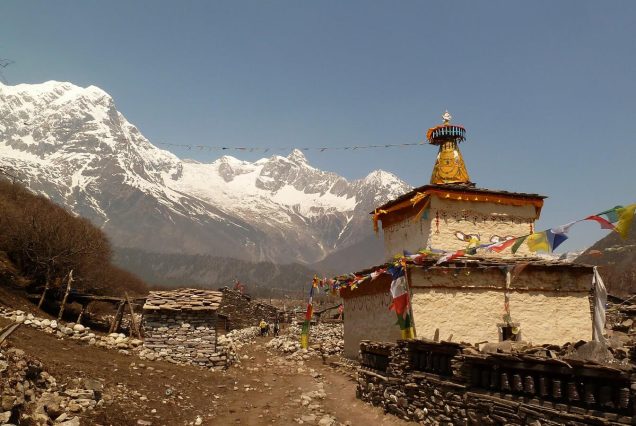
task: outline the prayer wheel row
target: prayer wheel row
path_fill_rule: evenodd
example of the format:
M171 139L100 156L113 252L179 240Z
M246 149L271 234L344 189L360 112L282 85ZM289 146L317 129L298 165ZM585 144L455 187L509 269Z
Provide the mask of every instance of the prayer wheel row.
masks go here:
M577 405L590 406L600 406L604 408L624 410L630 408L630 392L629 387L592 382L583 382L579 380L571 380L566 377L554 377L518 372L503 372L493 369L480 369L478 378L473 374L473 385L483 388L527 396L534 396L544 399L567 402Z

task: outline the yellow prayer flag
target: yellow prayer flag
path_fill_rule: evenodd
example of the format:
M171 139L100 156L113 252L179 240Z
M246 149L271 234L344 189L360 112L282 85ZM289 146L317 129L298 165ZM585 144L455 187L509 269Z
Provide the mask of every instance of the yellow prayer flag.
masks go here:
M413 327L408 327L408 328L401 330L401 338L405 340L408 339L414 339L415 337L414 331Z
M542 251L550 252L550 245L545 231L542 232L534 233L528 236L526 240L526 244L531 252Z
M308 342L309 337L308 335L303 333L302 335L301 333L301 348L303 349L307 349L309 341Z
M630 204L630 205L617 209L617 213L619 217L618 222L615 227L615 231L619 233L623 239L627 238L634 216L636 209L636 204Z

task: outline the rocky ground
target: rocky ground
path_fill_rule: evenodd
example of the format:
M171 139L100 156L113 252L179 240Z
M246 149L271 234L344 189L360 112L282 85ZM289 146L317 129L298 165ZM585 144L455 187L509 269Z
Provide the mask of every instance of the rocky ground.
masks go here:
M310 347L306 350L302 350L298 336L300 336L301 330L300 326L295 324L283 330L279 336L275 337L267 343L267 347L285 353L288 359L299 360L304 359L306 360L313 356L318 356L325 359L331 356L339 356L342 352L344 344L343 326L342 323L321 323L311 327L310 336Z
M257 337L255 329L237 330L225 338L237 354L237 364L224 371L213 371L192 366L140 359L137 351L110 344L121 336L87 336L91 332L52 328L50 323L45 327L25 324L9 337L0 350L0 370L3 420L23 424L98 425L218 425L239 424L244 425L287 424L331 425L360 424L397 425L406 423L355 399L355 382L345 373L347 366L341 362L336 352L328 354L337 345L337 327L312 334L313 350L287 352L280 350L273 341L295 342L295 328L279 339ZM0 328L12 323L6 318L0 318ZM24 313L24 321L33 321ZM101 340L109 344L97 345Z

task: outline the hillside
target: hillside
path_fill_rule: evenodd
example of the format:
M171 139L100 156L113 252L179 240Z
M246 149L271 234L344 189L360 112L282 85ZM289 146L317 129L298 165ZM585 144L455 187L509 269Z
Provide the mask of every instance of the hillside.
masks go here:
M195 255L152 253L139 250L117 248L115 252L114 261L117 265L125 269L134 271L149 284L158 286L177 287L191 286L209 288L219 288L225 286L232 286L236 279L246 286L246 290L253 296L259 297L294 296L303 299L313 276L313 271L299 264L277 265L270 262L251 262L207 255Z
M603 278L609 292L616 295L626 295L636 293L636 226L633 225L628 236L624 241L616 232L612 232L608 235L594 244L575 260L575 261L599 266Z
M77 217L42 196L35 195L21 185L0 179L0 281L0 285L9 286L31 292L41 292L43 288L50 287L50 291L47 295L54 299L66 286L67 278L72 270L73 289L92 293L117 295L127 291L131 293L144 293L147 288L144 282L132 274L114 266L111 262L112 253L110 243L104 233L85 219Z

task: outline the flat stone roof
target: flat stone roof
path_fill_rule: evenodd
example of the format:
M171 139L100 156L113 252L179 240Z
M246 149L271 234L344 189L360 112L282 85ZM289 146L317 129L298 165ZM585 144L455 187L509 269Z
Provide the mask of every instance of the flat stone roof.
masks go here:
M150 292L143 307L144 310L192 311L214 311L218 310L223 294L219 291L188 288L183 289L152 291Z

